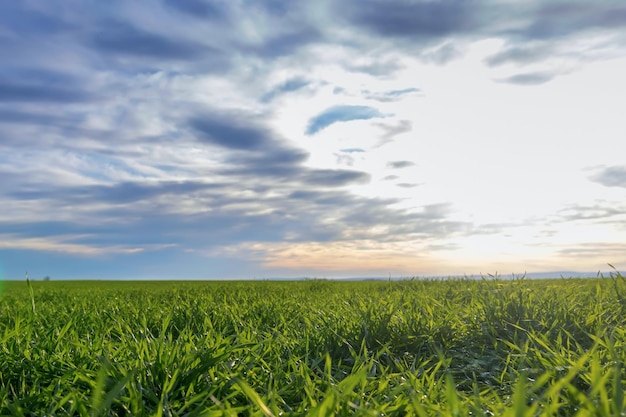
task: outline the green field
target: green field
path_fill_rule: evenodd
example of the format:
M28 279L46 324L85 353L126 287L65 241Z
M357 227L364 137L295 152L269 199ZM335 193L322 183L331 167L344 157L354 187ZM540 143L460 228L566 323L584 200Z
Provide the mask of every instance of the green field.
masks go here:
M147 416L330 415L573 416L626 416L624 389L626 385L626 280L619 274L597 279L517 280L477 280L342 282L317 280L293 282L39 282L6 282L0 301L0 414L15 416Z

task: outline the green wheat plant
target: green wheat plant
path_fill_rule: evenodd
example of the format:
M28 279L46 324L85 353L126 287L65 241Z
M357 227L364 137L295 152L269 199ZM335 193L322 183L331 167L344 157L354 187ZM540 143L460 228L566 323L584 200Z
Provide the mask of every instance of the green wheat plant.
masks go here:
M62 282L7 282L0 303L0 415L13 416L498 416L626 416L626 350L625 279L617 271L607 278L538 280L488 278L480 280L467 279L348 282L318 280L286 282Z

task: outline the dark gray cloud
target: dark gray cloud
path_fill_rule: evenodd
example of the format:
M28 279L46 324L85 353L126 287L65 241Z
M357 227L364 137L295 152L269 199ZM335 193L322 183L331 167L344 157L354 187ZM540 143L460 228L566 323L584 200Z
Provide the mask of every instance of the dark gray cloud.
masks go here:
M189 124L196 134L199 140L226 148L238 150L256 150L265 145L269 145L273 140L272 136L270 131L260 126L251 121L225 115L209 114L201 116L195 116L189 120Z
M222 3L210 0L164 0L164 4L173 9L197 18L213 20L220 20L228 18L228 13L225 7L224 3Z
M236 178L250 178L250 181L273 179L277 184L284 183L289 178L294 178L300 174L300 168L297 164L281 161L275 165L264 163L272 158L265 155L258 155L260 156L249 158L231 158L226 161L230 162L229 166L218 170L218 174ZM307 154L303 154L302 159L306 158ZM295 152L294 157L298 156Z
M13 83L0 82L0 102L37 102L52 103L56 102L67 103L86 101L90 96L84 92L59 87L40 85L13 84Z
M346 203L347 197L344 193L334 193L316 190L298 190L289 194L288 197L290 199L306 201L306 202L321 206L336 205L340 205Z
M306 87L311 84L311 81L303 78L292 78L277 86L273 88L261 97L261 101L267 103L284 94L297 91L302 89Z
M40 112L34 112L18 110L6 109L0 108L0 123L11 124L40 125L55 125L60 126L81 121L77 118L69 116L59 116L48 113Z
M176 243L190 248L202 243L208 246L230 244L249 239L263 241L278 241L290 228L303 228L298 223L305 222L306 217L295 223L287 218L280 198L268 195L269 187L258 187L253 184L221 183L208 184L195 181L168 181L159 183L148 183L138 182L117 184L109 186L46 186L42 183L37 190L16 192L22 201L32 200L40 202L58 213L63 213L68 205L72 205L72 221L34 222L29 230L26 223L13 222L9 228L0 227L8 233L19 233L23 236L49 236L73 234L88 235L79 242L101 245L112 244L128 245L139 242L155 244ZM190 213L179 213L177 208L182 203L193 209ZM254 214L261 208L265 214ZM98 218L99 222L92 222L93 216ZM34 229L38 224L43 230ZM245 190L247 196L240 194Z
M489 38L498 38L506 41L505 48L486 60L487 64L493 66L509 62L520 64L539 62L561 56L581 62L594 56L594 49L603 47L602 45L590 46L573 54L566 39L592 33L607 33L615 35L616 31L626 27L626 6L619 1L601 0L596 2L546 1L539 0L522 3L508 2L447 0L435 1L417 1L401 0L391 1L369 0L364 2L356 1L343 2L335 9L339 19L371 35L373 39L390 39L412 49L424 61L442 65L464 53L457 45L467 41ZM539 78L520 77L519 84L538 83ZM623 42L613 37L615 47L623 49ZM384 64L377 74L383 75L389 71Z
M113 54L165 60L190 60L209 55L220 55L219 51L214 48L189 40L180 39L146 31L138 28L129 23L117 21L108 21L101 24L91 37L91 44L97 51Z
M305 27L279 33L273 36L268 36L261 45L254 45L252 46L243 44L240 48L244 51L267 59L280 57L292 54L304 47L322 40L322 35L315 27L306 26Z
M306 184L316 186L325 186L332 187L348 185L354 183L361 183L368 182L370 178L369 174L359 171L335 169L316 169L304 172L303 179Z
M31 190L27 189L15 190L9 195L22 200L33 200L50 199L57 195L62 195L68 204L77 204L98 201L106 202L110 204L125 204L148 200L163 196L188 195L198 191L219 189L224 188L224 184L209 184L196 181L164 181L155 183L134 181L132 182L122 182L111 185L94 185L57 187L53 186L41 187Z
M342 15L354 24L379 35L397 37L415 37L440 38L455 34L466 32L476 28L477 24L475 20L475 2L456 0L447 0L432 2L420 2L398 1L392 2L376 0L369 0L362 2L355 1L342 3Z
M30 7L23 3L19 2L2 2L0 5L0 14L3 28L16 34L31 36L49 36L65 32L72 29L76 26L67 22L58 14L47 14L38 8Z
M244 6L260 10L267 14L281 17L285 17L293 14L297 14L302 12L301 5L296 5L288 4L280 0L244 0Z
M376 35L397 38L408 38L417 42L463 36L504 36L513 39L552 39L592 30L616 29L626 27L626 6L619 1L607 0L592 3L564 1L534 1L523 3L507 3L487 1L482 2L455 0L427 1L408 1L404 0L392 1L371 0L363 2L352 1L345 2L338 8L340 16L357 26Z
M406 168L407 167L414 166L415 164L414 162L410 161L402 160L404 161L392 161L387 163L387 167L394 169Z
M248 118L229 114L219 114L192 118L189 124L198 135L201 142L216 145L235 152L226 157L227 166L216 171L223 175L234 177L243 177L253 179L265 179L270 178L283 183L294 181L308 187L339 187L355 183L361 183L369 181L369 175L360 171L337 169L316 169L305 167L301 164L309 157L307 152L288 146L260 123L255 121L252 117Z
M612 166L605 168L599 173L591 177L592 181L596 182L609 187L619 187L626 188L626 166Z
M248 240L269 242L282 241L286 233L293 229L306 230L308 226L302 220L290 221L284 212L270 212L260 215L228 207L234 205L248 205L252 206L253 202L216 197L205 200L212 209L211 213L188 214L184 216L171 213L164 213L154 210L141 212L133 207L103 210L97 213L106 220L94 223L60 222L49 223L31 222L30 229L26 223L15 223L8 225L0 224L3 230L25 237L59 237L76 244L83 244L102 247L119 245L123 247L159 245L174 245L187 249L202 247L206 249L233 244ZM320 231L316 236L321 239L333 237Z
M532 72L530 73L525 73L517 74L497 81L501 82L519 85L538 85L546 83L552 80L557 74L544 72Z
M626 6L621 2L608 0L590 3L586 2L571 2L567 1L541 2L536 6L526 9L531 20L529 24L517 33L527 38L534 39L552 39L596 29L612 29L626 27Z
M308 158L308 153L288 145L253 115L236 115L232 113L216 113L206 112L201 116L193 116L188 122L196 138L202 143L216 145L230 152L225 157L225 165L216 171L221 175L240 177L263 178L271 177L276 179L281 177L290 178L298 177L304 168L300 165Z
M43 68L32 67L21 65L15 67L11 66L0 66L0 77L5 83L28 84L36 84L59 87L78 85L85 87L85 81L75 74L69 69L65 72Z
M224 176L246 178L251 182L271 179L277 183L283 185L295 182L304 187L341 187L351 184L368 182L370 178L369 174L360 171L337 169L314 169L299 165L309 156L304 152L287 148L281 150L276 147L273 152L263 153L250 156L236 156L229 159L229 167L217 171ZM275 152L283 153L282 157Z
M259 149L259 152L242 154L231 155L227 159L228 164L236 167L244 172L256 175L262 172L273 172L278 175L282 172L288 175L293 172L292 169L296 168L308 158L309 154L305 151L295 148L290 147L279 141L266 142L262 149Z
M397 186L403 188L414 188L420 186L420 184L416 183L398 183Z
M87 101L93 98L84 80L71 74L30 67L4 68L0 64L0 102L30 103L34 102L49 103L70 103Z
M71 220L0 223L0 228L5 233L17 234L23 237L57 237L77 235L69 240L75 244L105 245L142 245L170 244L192 248L200 245L206 249L248 241L271 242L285 241L286 236L303 241L329 241L345 238L378 238L382 240L402 240L407 234L425 236L447 235L458 232L467 226L447 219L447 205L431 205L416 213L390 208L397 200L359 197L344 191L332 191L327 188L350 183L363 177L362 173L339 170L303 170L301 176L281 185L234 181L227 183L205 183L196 181L134 182L121 183L109 186L58 186L47 184L31 184L31 190L13 189L9 194L23 202L34 201L56 212L58 218L71 210ZM390 234L368 230L376 226L388 230ZM177 208L182 205L194 211L179 213ZM94 215L99 222L93 222Z
M341 105L328 108L310 120L306 132L307 135L312 135L329 126L335 123L357 120L364 120L376 118L386 117L376 109L372 107L366 106Z

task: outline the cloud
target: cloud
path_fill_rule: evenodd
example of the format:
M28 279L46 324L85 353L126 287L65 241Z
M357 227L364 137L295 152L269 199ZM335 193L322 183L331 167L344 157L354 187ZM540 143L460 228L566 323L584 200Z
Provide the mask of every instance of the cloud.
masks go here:
M420 59L428 63L442 66L462 56L464 51L458 47L451 42L446 42L441 45L434 48L425 50L420 56Z
M319 169L304 172L303 178L305 182L310 185L320 186L327 186L334 187L347 185L353 183L361 183L368 182L370 178L369 174L364 172L349 170L341 170L337 169L333 170L327 169L323 170Z
M228 164L217 171L223 175L241 177L246 176L264 178L296 177L304 168L299 165L308 158L309 154L301 150L283 147L278 143L273 143L266 147L260 152L252 154L228 156L224 161Z
M169 7L173 9L199 19L206 19L213 20L224 19L228 16L224 6L217 2L201 0L187 0L183 1L171 0L164 0L164 3Z
M602 0L594 3L557 1L553 2L536 1L523 3L487 1L477 2L457 0L419 1L400 0L392 1L371 0L364 3L352 0L344 2L335 9L340 20L361 30L373 40L386 39L414 50L416 55L426 62L442 65L462 55L463 51L458 45L478 39L501 39L505 41L505 48L485 61L492 66L509 62L524 64L562 57L581 64L597 54L595 50L604 48L600 44L591 46L586 42L577 44L574 39L601 34L615 35L616 30L626 27L626 6L611 0ZM614 35L611 41L615 48L623 49L623 42Z
M0 83L0 102L53 102L78 102L86 100L88 96L84 93L67 89L37 85L20 85Z
M338 153L334 153L335 158L337 166L338 165L343 165L352 166L354 165L356 160L354 156L350 153L342 152L341 151Z
M399 169L408 167L413 166L416 164L412 161L408 161L404 160L405 161L392 161L387 163L387 167L394 169Z
M205 55L220 55L220 52L215 49L190 40L178 39L146 31L138 28L129 23L117 21L108 21L95 30L91 38L91 44L98 52L164 60L191 60Z
M626 244L610 242L590 242L585 244L575 244L558 250L559 255L569 258L596 259L601 264L606 265L607 263L620 264L626 260L624 254L626 251Z
M591 4L582 2L563 2L559 1L542 4L527 9L528 16L533 18L527 27L518 32L529 39L553 39L591 30L626 27L626 7L619 2L609 1L602 1Z
M360 171L337 169L318 169L301 166L308 157L308 153L287 145L260 122L255 121L254 117L235 116L231 114L224 113L219 115L209 115L201 117L195 117L190 120L190 126L198 135L201 142L219 146L229 151L237 151L225 156L226 166L216 169L217 173L230 177L264 178L271 177L286 182L286 178L306 186L323 187L339 187L354 183L361 183L369 181L369 175Z
M277 58L295 53L298 50L310 44L312 44L321 40L321 34L316 28L304 26L305 27L279 32L274 35L266 37L261 44L246 45L242 45L242 50L250 52L263 58Z
M65 21L59 14L55 15L48 14L40 10L42 8L26 7L24 4L7 2L3 2L0 6L0 13L3 17L2 21L4 27L14 33L29 33L44 36L49 36L69 31L76 26Z
M292 78L277 86L272 89L262 96L261 101L267 103L284 94L294 92L304 88L311 84L311 81L301 78Z
M396 124L388 123L376 123L376 126L383 130L383 134L380 138L376 146L377 147L383 146L387 143L392 142L396 136L406 133L410 132L412 129L412 122L408 120L399 120Z
M364 2L353 1L344 3L345 15L350 22L365 29L369 30L379 35L397 37L411 37L442 38L454 34L468 31L476 27L476 23L473 18L475 5L470 2L457 0L449 0L422 2L397 1L392 3L378 0Z
M43 112L36 112L8 109L0 109L0 123L11 124L40 125L45 125L68 126L73 123L80 123L80 118L71 115L59 116Z
M567 222L572 221L594 221L598 220L604 223L609 222L620 223L624 220L622 218L626 213L626 207L621 207L604 202L599 202L595 204L587 206L583 205L575 205L564 208L558 212L559 220Z
M361 73L379 77L390 76L405 67L395 58L378 57L374 58L368 57L364 59L361 58L352 63L348 63L345 67L349 71Z
M561 74L545 68L574 68L589 58L623 57L624 6L617 2L498 2L375 0L312 4L267 0L249 2L150 0L131 2L0 2L0 69L0 229L1 255L13 263L63 264L62 268L74 268L75 262L118 276L129 272L122 264L178 276L202 276L208 268L228 263L229 271L254 271L265 265L297 265L297 254L313 268L324 256L307 256L307 250L331 249L330 269L341 269L341 256L350 257L351 266L375 266L377 261L408 265L418 250L446 238L481 233L472 223L459 221L449 204L418 205L434 200L428 188L369 168L391 160L390 170L410 166L398 149L409 144L417 114L399 103L422 93L417 87L457 70L454 65L441 71L423 64L445 65L465 52L473 52L474 41L497 38L503 46L486 59L487 71L497 72L502 64L514 67L501 82L525 85L541 84ZM610 227L623 228L624 209L618 205L598 201L553 214L555 228L563 223L610 223ZM371 119L371 129L320 142L305 139L336 123ZM609 187L626 187L625 168L616 165L597 172L592 180ZM374 190L381 178L384 192L404 197L388 198L365 197L357 193ZM223 248L232 248L230 261L197 257L217 253ZM436 105L418 116L437 124ZM81 263L97 254L105 254L110 263ZM258 256L248 262L236 249L248 247ZM502 234L512 225L503 223L483 230ZM389 115L387 108L405 116ZM401 199L411 193L415 200Z
M166 181L154 183L133 181L117 183L112 185L91 185L68 187L51 187L46 189L30 190L18 190L11 193L12 196L24 200L32 199L36 200L53 198L55 194L63 195L68 203L78 204L96 201L105 201L110 204L123 204L132 203L144 200L151 200L157 197L183 195L189 195L198 191L210 189L223 188L223 185L202 183L197 181Z
M505 78L496 81L513 84L518 85L538 85L546 83L550 81L554 78L556 74L544 72L533 72L531 73L524 73L518 74Z
M22 68L18 70L4 69L0 68L0 103L5 102L28 103L69 103L84 102L92 99L92 95L88 92L88 88L81 79L71 75L57 72L38 69Z
M189 125L195 132L200 140L206 143L214 144L225 148L237 150L255 150L272 141L271 133L267 130L259 126L255 126L253 121L245 120L233 117L209 114L201 116L196 116L189 120Z
M366 238L401 241L408 235L430 236L454 233L464 226L446 219L446 206L426 206L419 214L389 207L395 200L358 197L344 191L330 191L327 187L340 186L363 178L362 174L343 170L321 171L304 171L302 176L268 188L267 183L250 181L244 183L234 180L228 184L200 184L193 182L156 184L150 185L137 183L110 187L95 186L65 187L50 187L40 183L39 191L17 196L20 200L33 199L33 203L56 212L57 218L66 220L22 222L0 220L2 230L15 236L21 249L54 251L87 255L95 255L99 253L137 251L176 246L182 249L213 248L253 241L263 242L300 241L328 242L338 239L357 239ZM45 239L45 248L38 239ZM96 216L99 222L90 221Z
M406 89L393 90L381 92L371 92L367 90L364 90L363 93L367 99L375 100L381 102L393 102L397 101L401 99L407 95L412 95L420 92L420 90L416 88L404 88Z
M143 251L142 248L125 247L120 245L112 246L95 246L87 244L77 243L71 241L82 237L80 236L67 236L62 239L34 238L21 238L17 236L7 235L0 235L0 250L7 249L19 249L31 251L56 252L82 256L99 256L112 253L131 254Z
M310 120L306 132L307 135L312 135L329 126L335 123L357 120L364 120L376 118L386 117L376 109L372 107L366 106L341 105L333 107L327 109Z
M613 166L605 168L601 172L591 177L591 180L608 187L619 187L626 188L626 166Z
M324 41L324 28L316 24L314 17L317 14L309 3L291 3L285 5L270 1L257 1L244 3L234 7L233 23L230 27L236 29L230 33L233 39L231 47L241 53L264 59L280 58L298 53L308 46ZM229 25L223 28L228 31ZM255 16L251 20L250 16Z
M284 155L284 159L275 153L269 152L251 156L229 158L228 166L217 171L221 174L233 177L251 178L248 180L253 182L255 178L262 179L271 178L284 184L295 181L303 186L316 187L339 187L354 183L361 183L368 182L370 178L369 174L360 171L336 169L315 169L300 165L309 156L305 152L295 150L274 148L276 152L280 152Z
M364 183L369 181L370 177L367 173L353 170L333 169L315 169L300 165L309 155L297 150L273 148L284 155L284 159L272 152L262 153L253 156L233 157L228 159L229 165L216 172L229 177L245 178L252 184L256 179L263 180L269 178L281 182L283 186L295 182L300 186L313 187L339 187L355 183Z
M531 43L506 47L500 51L490 56L485 59L486 64L490 66L497 66L509 63L526 64L542 61L552 56L555 52L553 48L544 43L532 42Z

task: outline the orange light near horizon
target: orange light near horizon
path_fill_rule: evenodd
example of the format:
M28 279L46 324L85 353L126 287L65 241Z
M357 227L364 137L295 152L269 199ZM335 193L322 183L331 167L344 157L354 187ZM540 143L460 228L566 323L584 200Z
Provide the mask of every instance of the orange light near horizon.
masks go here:
M435 263L430 259L426 259L419 255L418 251L414 250L403 243L404 248L399 249L397 243L390 243L386 244L370 241L352 241L348 242L325 242L262 244L255 245L254 250L264 252L260 258L262 267L297 270L344 271L388 274L391 270L395 274L414 275L418 272L422 274L433 269Z

